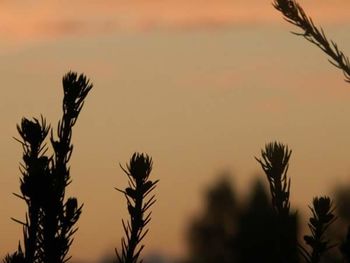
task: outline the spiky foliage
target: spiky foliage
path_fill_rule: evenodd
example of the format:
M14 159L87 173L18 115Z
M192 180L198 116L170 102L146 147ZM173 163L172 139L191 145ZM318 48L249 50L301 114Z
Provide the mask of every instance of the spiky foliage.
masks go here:
M262 159L255 158L260 164L265 173L268 180L272 197L272 204L275 211L278 215L282 216L286 216L289 214L290 206L289 198L290 194L290 178L287 177L287 173L289 165L289 161L292 151L288 149L288 146L281 144L283 143L273 142L266 145L265 148L261 151L261 155Z
M24 246L25 249L24 256L26 262L38 262L38 232L40 228L41 214L41 208L47 192L47 178L49 175L49 159L44 155L46 151L45 139L49 131L50 127L46 125L45 119L41 116L41 120L36 119L30 120L23 118L20 125L17 125L17 130L23 140L17 140L22 144L23 150L23 162L21 165L21 171L22 177L20 180L20 185L21 195L16 195L26 202L28 209L26 216L25 223L15 219L14 220L23 224ZM19 244L18 256L23 253Z
M43 118L32 121L24 118L17 128L22 140L17 140L23 145L23 157L21 185L21 195L16 195L26 201L28 208L25 222L17 221L23 225L24 239L24 254L20 245L17 252L7 258L7 262L19 259L23 253L24 263L31 263L40 262L47 263L60 263L68 261L67 253L72 242L72 237L76 230L74 226L80 216L82 207L78 205L76 198L69 198L65 200L65 189L71 181L68 164L73 150L71 143L72 129L82 108L85 99L92 86L83 74L77 77L77 73L69 72L63 78L63 88L64 92L63 105L63 116L58 125L57 132L58 139L55 139L51 128L51 143L53 150L53 155L49 157L45 155L47 149L44 141L50 129Z
M5 259L4 257L3 263L26 263L25 256L23 253L22 249L20 244L19 243L18 250L11 255L6 255Z
M331 64L338 68L342 70L345 77L345 81L350 82L350 65L349 58L339 49L337 44L333 40L328 40L322 28L315 25L311 17L308 16L298 2L294 0L274 0L273 5L278 11L282 13L286 21L298 27L302 30L302 33L294 33L294 34L302 36L307 40L317 46L325 53L329 56L329 60Z
M130 263L143 262L138 259L145 245L139 245L149 230L144 228L146 228L151 219L151 212L148 211L152 205L156 202L155 195L150 195L155 188L159 180L151 181L149 178L152 168L152 158L146 154L134 153L130 160L129 164L126 165L126 169L121 166L128 178L128 187L124 190L116 189L123 193L126 199L127 203L128 212L130 216L129 220L126 222L122 219L122 223L125 233L125 237L123 237L121 243L122 246L120 254L116 249L117 257L120 263Z
M313 203L311 208L312 216L310 217L308 225L312 235L305 235L304 239L307 245L311 248L311 253L301 246L301 251L304 258L308 263L316 263L320 262L321 256L324 253L332 247L330 244L329 240L325 238L325 233L329 226L337 219L333 213L334 209L332 206L332 202L330 198L325 196L326 197L317 197L313 199Z
M297 235L296 237L297 229L296 214L290 214L290 203L289 199L290 195L290 179L287 175L291 153L287 145L276 142L272 142L264 146L266 147L261 152L261 159L257 158L256 159L260 164L267 177L269 183L272 200L272 206L275 213L276 227L276 231L277 235L275 240L276 242L273 246L275 250L276 258L274 262L297 262Z
M69 198L65 201L65 192L66 188L71 181L70 176L70 170L68 164L72 153L73 147L71 143L72 133L72 129L77 120L84 103L85 98L91 89L92 85L84 74L78 75L74 72L68 72L63 78L63 89L64 93L63 104L63 115L58 124L57 131L57 140L51 131L51 138L50 138L54 153L52 158L49 190L43 205L43 218L41 234L39 240L41 256L44 262L51 263L59 263L68 261L71 258L66 256L73 240L72 237L77 229L73 227L79 218L82 209L82 205L79 206L76 198Z

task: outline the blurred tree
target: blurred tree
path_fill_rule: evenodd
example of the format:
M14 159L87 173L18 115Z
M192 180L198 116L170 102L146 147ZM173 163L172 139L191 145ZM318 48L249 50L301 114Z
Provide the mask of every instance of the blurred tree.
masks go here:
M237 262L276 262L275 251L278 247L276 243L277 220L271 205L270 202L270 197L264 185L261 180L256 180L253 186L250 194L238 221L237 244Z
M340 244L339 249L333 249L325 255L325 262L339 263L342 262L350 262L345 259L350 258L350 247L349 242L350 238L349 234L347 235L348 230L350 223L350 185L337 185L333 191L334 204L336 212L338 218L335 222L330 228L328 232L329 238L334 241L335 244Z
M341 244L339 248L340 251L343 256L345 262L350 262L350 185L340 186L336 189L335 194L335 205L337 210L338 218L339 219L336 225L337 227L336 236L338 240L341 240ZM346 235L343 233L347 233Z
M205 207L202 215L195 219L191 224L188 231L188 237L190 257L188 262L195 263L214 263L219 262L226 263L233 262L234 258L234 244L235 228L238 209L235 193L230 181L227 176L224 176L211 188L206 191L205 198Z
M205 204L204 212L192 222L188 230L189 256L188 263L235 262L280 262L276 256L276 251L279 247L278 240L278 235L277 218L270 203L270 197L266 188L261 180L257 179L253 185L246 201L238 203L234 189L228 177L222 177L212 188L208 189L205 196ZM296 236L296 216L293 216L289 219L294 223L295 227L291 231Z

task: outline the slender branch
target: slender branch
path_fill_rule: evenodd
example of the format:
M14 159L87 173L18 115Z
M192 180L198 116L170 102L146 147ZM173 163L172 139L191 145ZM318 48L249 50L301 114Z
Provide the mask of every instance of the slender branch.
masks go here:
M317 197L313 199L313 205L310 209L313 215L310 217L308 225L311 233L311 235L305 235L304 239L306 243L311 249L311 253L306 251L306 249L302 248L305 254L305 258L308 263L316 263L320 262L322 254L323 254L332 247L329 243L331 243L325 237L325 233L329 226L337 219L333 213L334 209L332 206L331 198L327 197Z
M82 74L78 76L76 72L68 72L63 78L63 89L64 93L63 104L63 115L58 124L57 131L57 139L55 139L52 132L50 138L54 153L51 164L51 172L49 178L49 190L46 201L43 207L43 211L44 215L40 241L42 261L46 263L60 263L68 261L67 254L72 241L72 237L76 230L74 226L81 214L82 206L79 206L76 198L69 198L65 202L65 192L66 188L70 182L70 172L68 164L72 153L73 147L71 143L72 133L72 129L77 120L85 99L92 87L87 78Z
M333 40L328 40L322 28L315 25L311 17L308 16L298 2L294 0L273 0L273 6L283 15L285 20L301 29L303 33L294 33L294 34L302 36L308 41L317 46L325 53L329 56L329 62L336 67L342 70L346 82L350 82L350 62L348 57L339 49L337 44Z
M139 245L142 240L148 232L148 229L145 230L151 218L151 213L148 211L155 202L154 195L147 199L147 195L156 187L158 180L152 181L148 179L152 169L152 159L146 154L134 153L130 161L126 166L126 168L121 167L125 173L129 180L128 187L124 190L116 189L124 194L127 202L127 206L130 217L129 221L126 223L122 220L123 227L125 234L121 241L122 246L120 254L116 249L118 261L121 263L137 263L141 252L145 245Z
M291 213L290 212L290 203L289 199L290 195L290 179L287 175L289 165L289 161L292 151L284 144L276 142L271 142L265 146L265 149L261 150L261 159L255 158L260 164L267 177L269 183L272 200L272 206L274 210L276 219L276 228L277 232L276 241L276 249L275 254L277 262L292 263L297 262L297 247L296 224L296 215Z

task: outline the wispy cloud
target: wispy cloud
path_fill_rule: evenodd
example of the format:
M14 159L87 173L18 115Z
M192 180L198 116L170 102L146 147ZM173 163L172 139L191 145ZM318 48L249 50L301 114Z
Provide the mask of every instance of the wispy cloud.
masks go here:
M108 34L120 31L164 29L168 30L172 29L217 28L238 25L246 25L281 22L281 18L271 5L271 1L253 0L248 1L244 0L136 0L132 1L122 0L80 0L72 1L64 0L38 1L30 0L25 2L18 0L0 1L0 35L2 39L20 42L57 38L71 36ZM313 5L305 2L305 7L309 10L313 17L327 23L342 23L350 21L347 11L350 7L350 2L343 0L325 0Z

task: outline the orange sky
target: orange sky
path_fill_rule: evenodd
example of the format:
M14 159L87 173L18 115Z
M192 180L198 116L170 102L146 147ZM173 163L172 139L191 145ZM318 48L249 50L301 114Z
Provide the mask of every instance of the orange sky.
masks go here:
M350 127L350 91L340 72L330 65L319 50L288 32L293 30L272 7L269 1L180 0L120 1L17 1L0 1L0 68L2 99L0 110L2 133L0 140L0 199L3 203L0 207L0 257L15 249L23 230L9 218L24 218L24 204L10 193L18 191L19 172L17 167L21 157L21 146L11 138L16 135L16 125L23 116L39 116L42 112L55 127L61 108L61 77L69 69L85 72L96 86L88 98L73 134L74 151L71 165L73 183L69 186L68 194L78 197L85 205L71 252L74 258L95 259L106 253L112 253L119 244L122 231L120 221L125 215L124 199L113 187L122 187L127 183L117 163L125 163L134 151L144 151L153 156L154 164L153 176L160 179L150 232L146 240L146 254L157 250L169 254L184 254L183 237L188 220L200 209L202 188L215 181L220 171L229 170L234 174L239 192L243 194L259 168L254 158L266 142L276 139L288 143L293 150L290 172L292 179L292 204L305 208L314 195L327 193L334 184L349 180L350 165L348 156ZM349 20L350 1L320 0L315 7L312 0L302 2L318 24L322 24L330 35L346 53L350 55Z
M154 0L150 1L144 0L129 1L125 0L78 0L73 2L68 0L32 1L7 0L0 3L0 37L5 40L15 40L18 44L29 41L37 41L41 39L55 39L67 36L96 35L107 35L117 31L164 29L181 29L223 27L238 25L251 25L269 23L280 23L280 18L271 6L271 1L253 0L248 1L242 0ZM307 10L309 10L314 18L324 23L344 23L349 21L348 12L350 4L347 0L321 0L315 5L310 1L300 1Z

